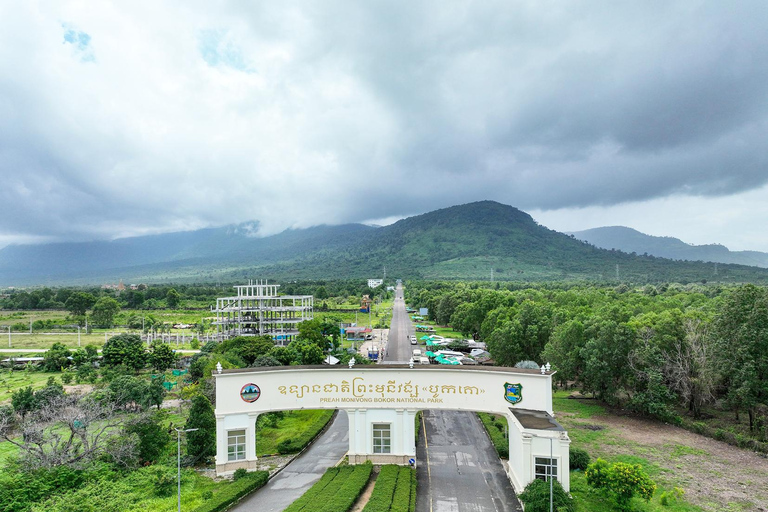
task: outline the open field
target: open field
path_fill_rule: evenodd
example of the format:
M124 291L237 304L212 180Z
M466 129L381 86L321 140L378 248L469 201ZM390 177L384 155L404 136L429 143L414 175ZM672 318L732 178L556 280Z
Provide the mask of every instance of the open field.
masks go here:
M568 392L557 392L554 397L554 408L558 420L568 431L573 446L587 450L593 460L600 457L612 462L619 461L641 465L659 487L649 505L636 500L638 510L657 511L751 511L768 510L768 460L758 454L730 446L724 443L655 421L613 414L594 401L568 399ZM571 472L573 494L583 502L579 510L588 511L610 510L602 497L587 486L582 472ZM659 504L661 492L670 491L679 486L685 491L683 502L664 507Z

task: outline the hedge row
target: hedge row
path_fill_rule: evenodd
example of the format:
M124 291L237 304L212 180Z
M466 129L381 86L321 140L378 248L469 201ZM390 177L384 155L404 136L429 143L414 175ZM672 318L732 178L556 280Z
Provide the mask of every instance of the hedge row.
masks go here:
M397 485L394 491L390 512L410 512L410 508L412 491L412 482L415 481L415 470L408 467L401 467L398 474Z
M305 430L299 435L294 438L282 441L277 445L277 449L280 454L289 454L299 452L312 442L312 441L326 426L332 417L332 412L328 410L329 414L324 414L320 416Z
M738 447L768 454L768 443L760 441L744 435L732 432L719 428L714 428L702 422L694 422L684 419L680 426L685 429L726 443Z
M359 496L369 479L373 466L369 463L355 466L343 466L339 468L330 468L316 484L311 487L308 491L288 507L284 512L299 512L303 511L322 512L345 512L350 509Z
M415 511L416 494L416 474L414 469L393 465L387 465L382 467L372 494L362 512L411 512Z
M495 419L495 416L487 413L477 413L487 432L500 458L509 458L509 442L504 436L504 419Z
M229 484L220 491L215 493L212 498L199 507L195 508L193 512L221 512L240 499L265 485L269 478L269 472L265 471L256 471L249 473L236 481Z

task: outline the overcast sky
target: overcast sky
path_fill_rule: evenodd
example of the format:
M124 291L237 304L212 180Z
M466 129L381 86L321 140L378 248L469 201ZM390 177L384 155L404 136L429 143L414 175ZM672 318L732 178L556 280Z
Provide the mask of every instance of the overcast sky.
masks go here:
M392 219L487 198L518 207L552 229L575 230L607 225L627 225L650 234L675 236L691 243L721 242L733 249L768 250L768 8L765 0L730 2L483 1L479 2L264 2L154 1L109 2L0 0L0 243L108 238L257 221L263 234L319 224Z

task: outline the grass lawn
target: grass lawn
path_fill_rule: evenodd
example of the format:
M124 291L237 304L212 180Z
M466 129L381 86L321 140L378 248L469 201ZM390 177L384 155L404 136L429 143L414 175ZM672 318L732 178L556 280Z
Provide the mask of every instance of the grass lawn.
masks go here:
M688 503L684 497L678 500L671 499L665 507L660 502L663 493L673 494L675 487L687 487L687 482L676 471L663 467L654 461L654 456L669 459L686 457L689 462L691 457L705 457L706 453L694 446L671 443L663 445L661 449L668 453L660 453L660 448L639 443L627 438L626 432L606 426L605 422L611 419L610 413L601 405L593 401L575 400L567 398L571 392L559 391L554 394L553 401L555 413L559 422L565 427L572 442L571 447L586 450L593 461L599 457L611 463L622 462L641 465L643 469L657 485L657 489L649 504L637 498L633 500L634 510L654 512L658 511L687 512L710 510ZM614 510L613 502L602 493L595 490L588 486L582 471L571 471L571 492L577 501L577 512L606 512ZM731 508L736 511L742 508Z
M0 403L5 403L11 401L11 394L19 389L31 386L35 389L39 389L44 387L49 377L54 377L59 384L61 384L60 377L61 373L51 373L34 371L30 372L22 370L16 370L11 372L7 369L3 369L0 373Z
M276 427L261 426L257 433L256 448L257 456L273 455L278 453L277 446L281 441L296 439L304 432L323 417L327 420L332 416L333 410L298 410L296 411L286 411L284 417L279 420Z
M459 340L465 339L463 335L459 332L455 331L449 326L443 326L433 325L436 332L435 334L446 338L453 338Z

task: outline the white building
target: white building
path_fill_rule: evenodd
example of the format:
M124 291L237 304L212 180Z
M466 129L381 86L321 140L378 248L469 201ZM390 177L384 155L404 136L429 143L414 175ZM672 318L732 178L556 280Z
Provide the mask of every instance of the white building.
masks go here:
M383 279L368 279L368 284L369 288L376 288L379 286L383 284Z

